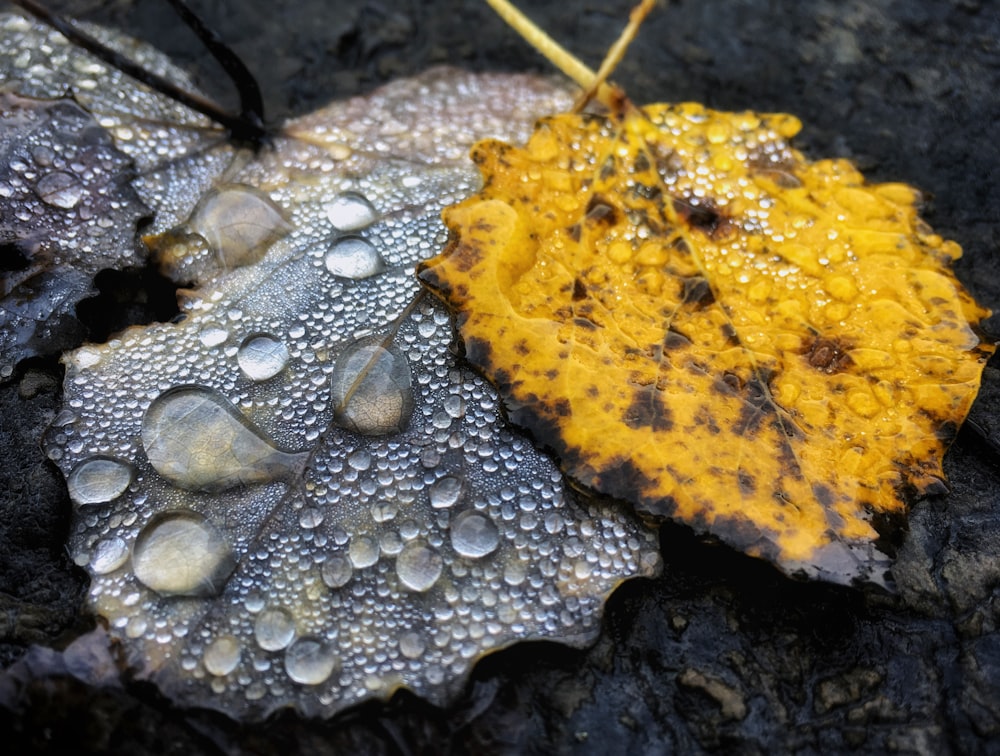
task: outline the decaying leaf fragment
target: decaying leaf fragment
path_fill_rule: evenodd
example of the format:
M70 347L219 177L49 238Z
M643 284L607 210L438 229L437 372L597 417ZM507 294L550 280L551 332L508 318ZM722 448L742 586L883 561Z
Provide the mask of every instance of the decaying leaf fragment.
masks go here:
M368 698L387 698L403 686L440 705L462 688L468 671L481 656L522 639L545 638L580 645L597 636L604 599L622 580L659 569L656 536L628 513L586 500L569 491L551 460L503 422L496 392L451 353L452 330L444 307L420 291L413 269L447 240L440 209L473 191L479 179L465 154L484 135L525 139L537 114L568 106L566 89L530 76L479 76L441 68L291 122L260 155L240 154L206 123L161 118L164 98L124 81L121 101L88 103L123 151L147 147L140 191L154 212L151 241L166 272L189 285L180 322L130 329L103 345L88 345L65 356L64 408L45 437L46 452L65 474L74 509L68 552L90 575L88 606L105 620L136 676L153 681L180 705L212 707L242 719L257 719L284 705L308 715L329 715ZM21 19L0 17L7 48L32 52L0 56L0 75L34 93L85 73L104 82L112 73L60 38ZM161 55L135 47L145 65L166 69Z
M70 98L38 99L0 91L0 380L10 376L16 363L24 358L62 351L82 336L83 327L76 319L75 305L94 292L93 277L103 268L136 266L141 262L136 246L135 231L138 221L149 213L132 186L133 170L131 159L117 148L91 115Z
M454 236L446 252L424 265L420 278L455 311L467 357L499 388L511 420L556 452L565 471L584 487L630 502L644 515L679 520L791 572L842 582L858 578L881 582L885 560L873 547L876 522L904 514L910 496L942 490L941 458L978 391L981 369L994 346L981 342L974 327L985 314L950 272L960 247L933 233L917 216L917 192L901 184L872 185L846 160L808 161L787 143L801 126L793 116L714 112L696 104L624 107L619 116L563 115L543 120L524 148L487 140L472 150L486 184L480 194L446 210L443 218Z

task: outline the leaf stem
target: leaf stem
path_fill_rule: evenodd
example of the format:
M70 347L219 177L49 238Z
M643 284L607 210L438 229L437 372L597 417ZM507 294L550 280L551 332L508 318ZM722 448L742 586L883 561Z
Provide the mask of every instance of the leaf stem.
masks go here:
M608 51L599 69L596 73L559 44L520 11L508 0L486 0L492 9L533 47L563 73L577 83L584 91L574 104L573 112L579 112L591 99L596 99L611 110L620 110L627 99L620 88L605 83L621 60L643 21L656 4L657 0L643 0L631 11L629 22L617 40Z

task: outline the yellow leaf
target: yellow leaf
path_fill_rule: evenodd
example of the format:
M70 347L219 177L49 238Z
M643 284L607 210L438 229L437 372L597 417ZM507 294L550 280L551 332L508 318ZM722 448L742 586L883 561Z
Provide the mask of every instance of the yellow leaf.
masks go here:
M714 112L696 104L624 107L617 116L562 115L543 120L525 148L487 140L472 150L485 182L480 194L444 211L453 239L444 253L423 265L420 278L455 311L467 358L500 388L510 417L556 453L566 473L584 487L632 503L643 515L679 520L785 569L840 581L860 577L874 580L876 523L904 514L910 497L942 488L941 458L977 394L982 366L994 347L981 341L974 327L985 314L950 272L958 247L931 232L917 215L915 191L901 184L869 185L847 160L807 161L787 143L801 126L793 116Z

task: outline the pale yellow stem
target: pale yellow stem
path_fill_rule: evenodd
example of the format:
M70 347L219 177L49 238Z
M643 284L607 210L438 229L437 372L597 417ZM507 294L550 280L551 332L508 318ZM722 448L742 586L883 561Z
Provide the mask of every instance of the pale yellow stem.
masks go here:
M497 14L532 46L558 69L586 90L595 82L596 73L588 67L564 48L536 25L507 0L485 0ZM603 95L602 88L598 88L598 96Z
M629 46L636 35L641 24L656 4L657 0L643 0L631 11L629 21L617 40L608 51L591 83L584 86L584 91L574 104L573 112L579 112L596 95L602 103L609 106L613 105L600 90L624 56Z

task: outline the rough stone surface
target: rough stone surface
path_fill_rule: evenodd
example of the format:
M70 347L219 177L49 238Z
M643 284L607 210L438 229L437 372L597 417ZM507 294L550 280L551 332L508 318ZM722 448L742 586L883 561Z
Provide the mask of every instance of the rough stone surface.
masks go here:
M917 503L895 562L897 596L789 581L763 565L669 527L663 531L664 578L627 584L611 599L601 640L586 652L545 644L523 644L479 663L461 701L441 710L406 694L319 723L283 713L261 726L241 727L214 713L175 710L147 686L95 687L68 674L4 687L0 728L21 752L254 753L536 752L819 751L990 752L1000 737L1000 580L993 567L1000 558L1000 469L996 449L1000 424L1000 374L990 369L973 417L992 443L964 429L945 461L952 492ZM697 99L714 108L792 111L807 124L798 146L810 154L851 156L874 181L901 180L934 193L927 220L966 249L957 273L983 304L1000 309L1000 210L992 200L993 178L1000 169L1000 146L992 136L1000 111L1000 17L991 3L972 0L836 2L686 1L657 11L616 76L637 101ZM263 4L200 3L200 8L260 73L273 117L300 112L442 59L483 69L541 69L537 58L483 9L463 3L337 3L337 13L320 1ZM77 614L84 581L62 552L70 510L64 488L36 444L58 403L58 370L51 362L22 367L0 387L3 518L0 522L3 662L11 665L32 642L61 648L87 625ZM209 80L218 77L161 4L81 1L75 5L91 17L156 39ZM532 16L595 64L630 2L578 7L549 1L532 3ZM141 314L149 289L127 301L131 318Z

